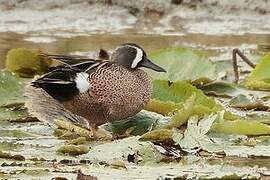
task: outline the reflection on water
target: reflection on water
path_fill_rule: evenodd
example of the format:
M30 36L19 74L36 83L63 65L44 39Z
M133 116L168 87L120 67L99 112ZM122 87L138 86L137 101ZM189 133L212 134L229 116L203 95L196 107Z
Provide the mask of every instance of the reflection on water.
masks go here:
M176 46L185 46L194 47L205 50L210 56L216 56L225 51L230 51L232 47L238 47L242 45L242 44L246 44L248 46L245 48L256 47L257 44L266 43L270 44L270 35L253 34L239 35L235 36L233 35L219 36L215 36L199 34L189 34L181 36L173 35L163 35L139 34L134 33L118 34L101 34L85 36L80 36L68 38L56 38L56 41L49 42L39 42L41 43L26 41L32 35L24 34L24 35L13 33L0 33L0 68L3 67L6 54L10 49L20 47L40 49L44 52L53 53L66 54L77 51L89 51L98 50L101 48L108 49L113 49L118 45L122 43L129 42L134 42L139 44L143 46L148 53L156 49L161 48Z

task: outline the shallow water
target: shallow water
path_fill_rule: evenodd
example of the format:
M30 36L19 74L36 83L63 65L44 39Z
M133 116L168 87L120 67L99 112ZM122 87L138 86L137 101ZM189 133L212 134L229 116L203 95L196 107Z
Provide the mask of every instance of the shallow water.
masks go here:
M19 34L11 32L6 32L4 33L0 33L0 68L4 67L4 63L7 52L11 49L21 47L39 49L44 52L51 53L67 54L71 53L82 52L96 51L101 48L109 50L113 49L119 44L127 42L132 42L140 44L148 52L154 51L155 49L178 46L185 46L203 50L210 56L228 59L232 58L230 54L233 48L239 48L247 52L254 51L258 44L270 44L270 34L256 34L234 35L211 35L197 34L175 35L160 35L142 34L134 32L127 32L120 34L93 34L86 36L87 35L82 36L74 34L70 37L65 38L57 36L40 36L28 34Z
M258 44L270 44L270 34L263 34L259 33L235 35L238 33L230 34L208 35L214 33L198 34L193 34L183 31L158 34L145 31L145 29L142 34L138 25L137 27L110 33L90 32L92 33L80 33L71 31L65 32L54 31L32 32L19 33L13 32L0 32L0 69L4 67L4 63L7 52L11 49L21 47L39 49L46 53L59 54L84 54L84 52L98 51L100 48L111 50L121 43L132 42L137 43L143 47L148 53L160 48L164 48L178 46L184 46L202 50L206 52L211 58L221 60L226 59L231 59L231 53L233 48L239 48L249 55L256 51ZM5 160L0 171L0 177L2 171L9 176L15 173L13 177L28 178L43 176L48 179L56 176L71 177L75 178L77 169L84 167L94 175L99 176L104 179L113 178L126 177L128 171L124 170L117 170L110 167L106 169L102 166L97 167L88 164L75 162L76 163L64 164L64 160L87 160L92 158L93 153L87 156L74 157L56 154L56 150L65 142L53 136L52 129L41 123L7 123L5 124L1 122L0 131L9 130L20 130L32 133L38 136L32 137L19 138L13 137L4 137L0 138L1 142L6 141L18 145L20 142L22 145L10 151L13 153L23 155L27 160L18 164L13 164L14 160ZM213 170L218 171L226 171L226 166L229 165L235 166L227 168L228 172L240 172L247 170L246 175L254 171L247 168L256 168L262 171L266 168L267 173L270 166L268 157L241 158L235 157L222 158L214 157L209 157L194 169L193 163L182 167L177 164L168 165L162 164L152 167L135 167L127 165L131 176L143 174L153 178L153 172L166 174L171 171L171 174L175 174L179 175L196 172L203 177L204 173L211 174ZM109 154L112 151L108 148L104 148L103 151ZM36 172L28 172L24 170L36 170L37 175L32 174ZM129 144L133 143L132 139L126 139ZM205 27L207 24L199 26L197 22L196 27ZM122 155L118 154L117 158L121 159ZM175 29L182 29L177 26ZM203 170L202 165L206 165ZM111 159L110 154L107 158ZM41 158L37 160L33 158ZM255 174L259 174L256 170ZM222 26L223 30L226 27Z

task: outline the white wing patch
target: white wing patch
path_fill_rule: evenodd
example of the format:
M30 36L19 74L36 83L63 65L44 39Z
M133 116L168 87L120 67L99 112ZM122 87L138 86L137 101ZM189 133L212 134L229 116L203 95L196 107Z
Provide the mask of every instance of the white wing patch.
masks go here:
M90 87L90 83L88 81L89 74L88 74L84 72L80 72L82 73L77 73L75 80L76 84L76 86L81 94L82 93L83 93L87 91Z
M131 68L136 68L136 67L141 60L142 62L143 56L143 51L139 48L134 46L128 45L129 46L135 49L136 49L136 56L133 60L132 63Z

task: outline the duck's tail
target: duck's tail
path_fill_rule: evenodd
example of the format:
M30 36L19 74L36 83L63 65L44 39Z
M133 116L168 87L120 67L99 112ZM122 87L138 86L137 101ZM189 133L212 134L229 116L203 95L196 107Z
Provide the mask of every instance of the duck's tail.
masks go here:
M57 119L64 119L74 123L78 124L83 127L88 128L89 128L89 124L86 119L83 118L72 113L66 109L64 107L60 102L56 100L52 97L45 91L43 89L34 87L31 85L27 85L25 88L24 94L26 97L26 101L25 106L27 107L29 114L37 118L41 121L45 122L52 126L54 126L54 121Z

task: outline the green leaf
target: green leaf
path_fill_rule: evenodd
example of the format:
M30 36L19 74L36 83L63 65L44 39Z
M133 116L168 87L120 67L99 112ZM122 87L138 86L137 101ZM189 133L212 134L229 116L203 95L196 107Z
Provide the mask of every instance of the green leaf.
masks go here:
M221 106L217 105L213 99L206 96L203 92L192 85L185 81L179 81L171 83L165 80L154 80L153 83L153 89L152 98L166 102L167 101L171 101L177 103L182 103L184 102L194 94L195 94L195 104L198 104L206 106L210 108L216 107L220 107Z
M209 114L213 112L215 112L215 110L213 110L207 107L198 105L194 105L192 102L188 101L185 104L184 108L183 108L178 111L172 116L171 121L167 124L166 128L178 128L180 127L187 122L190 117L194 115L198 115L200 117L205 116L203 115Z
M270 53L267 53L266 55L262 57L260 61L253 70L247 78L244 85L251 89L263 89L270 90L270 70Z
M239 95L230 100L229 103L230 106L236 108L240 108L246 110L253 110L251 109L257 110L266 111L270 108L262 103L264 102L262 102L258 100L252 100L250 99L246 96L242 94L239 94Z
M168 115L172 112L173 112L178 109L182 108L182 103L177 103L170 101L163 101L155 99L150 99L150 100L146 106L143 108L148 111L156 112L163 115Z
M22 108L16 109L18 108L10 108L0 107L0 120L5 120L13 122L18 122L33 121L34 119L35 118L31 118L26 109Z
M12 137L19 138L30 137L34 137L34 134L29 133L21 130L8 130L0 129L0 137Z
M25 80L18 77L10 72L1 70L3 71L0 71L0 95L1 93L0 100L0 106L7 106L13 104L23 104L24 102L23 92L26 80L25 82Z
M152 131L151 131L144 134L143 134L139 140L146 141L151 141L166 142L170 142L172 140L172 136L173 132L171 129L157 129Z
M21 76L26 77L31 77L35 75L36 74L41 74L47 72L49 67L51 64L51 60L45 58L41 56L39 56L39 52L37 50L22 48L16 48L18 49L13 49L8 52L6 62L6 69L12 72L17 73Z
M225 82L213 82L206 84L198 88L200 89L207 94L213 95L215 96L226 97L230 97L230 96L234 95L235 91L237 90L235 86L232 84Z
M150 54L149 57L153 62L159 65L165 69L168 73L159 73L152 71L148 71L154 79L160 79L172 81L187 80L195 80L201 78L207 78L212 80L216 79L216 67L214 63L210 61L204 53L186 48L178 47L174 48L161 49L157 51Z
M244 120L240 119L242 120L226 121L225 121L214 123L211 129L211 131L220 133L233 134L252 135L265 135L270 134L270 126L257 121L248 120Z
M8 151L13 150L17 150L22 148L23 146L23 144L13 142L3 141L4 142L0 142L0 150Z
M147 133L142 136L142 139L145 140L169 141L172 134L173 133L171 129L180 127L188 121L190 117L196 115L200 118L207 114L210 114L217 111L217 109L211 109L207 107L200 105L195 105L195 99L196 99L195 95L192 95L183 105L181 109L180 109L171 117L170 121L168 121L164 124L156 129Z
M63 145L65 146L61 146L57 151L57 152L65 154L74 155L74 156L88 153L90 149L89 150L89 146L85 145Z

